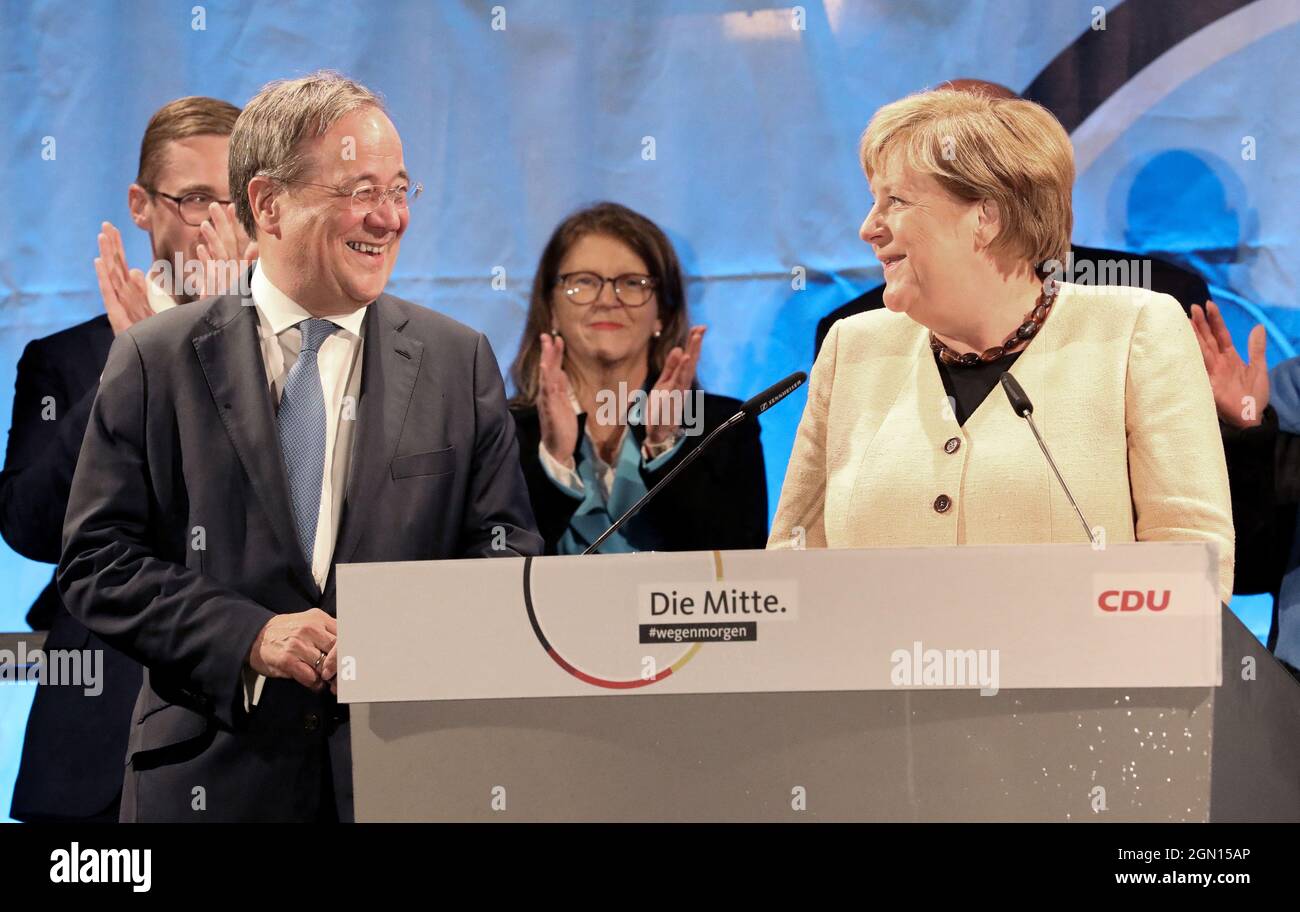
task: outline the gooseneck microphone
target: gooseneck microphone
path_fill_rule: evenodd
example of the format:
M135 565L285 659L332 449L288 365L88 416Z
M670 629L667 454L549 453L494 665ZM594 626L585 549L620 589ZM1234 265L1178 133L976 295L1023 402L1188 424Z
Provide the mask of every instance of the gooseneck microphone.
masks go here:
M593 553L661 490L669 484L677 474L694 461L711 443L722 432L751 416L757 416L779 402L806 382L807 374L801 371L790 375L745 402L737 412L710 433L658 483L651 488L588 547L583 551L584 555Z
M1032 418L1033 405L1026 393L1011 373L1005 372L1000 375L1000 382L1014 411L1026 420L1058 482L1076 513L1090 542L1096 546L1096 539L1052 457Z

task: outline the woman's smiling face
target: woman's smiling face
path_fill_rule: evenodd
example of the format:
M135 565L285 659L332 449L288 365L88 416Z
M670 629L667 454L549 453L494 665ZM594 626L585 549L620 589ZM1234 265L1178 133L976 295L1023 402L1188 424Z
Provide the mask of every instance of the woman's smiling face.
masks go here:
M882 263L886 285L883 301L889 310L907 314L921 324L937 329L948 321L944 315L964 303L962 294L971 271L977 267L980 203L958 199L943 188L934 178L905 167L899 155L887 156L870 181L875 202L858 232Z
M620 364L648 359L653 333L661 329L656 296L652 294L646 303L637 307L626 306L616 297L612 283L602 285L597 301L587 305L577 305L568 300L562 288L557 286L552 293L555 322L565 341L568 355L577 362L579 369L589 368L596 364ZM575 242L560 262L559 276L585 271L607 279L627 274L647 275L649 270L645 262L619 239L599 234L589 234Z

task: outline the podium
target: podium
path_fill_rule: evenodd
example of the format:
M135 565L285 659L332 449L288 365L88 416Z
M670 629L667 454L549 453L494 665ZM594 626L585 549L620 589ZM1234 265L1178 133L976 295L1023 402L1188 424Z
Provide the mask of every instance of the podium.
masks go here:
M365 821L1203 821L1300 819L1300 686L1218 601L1216 552L1203 542L843 550L699 552L346 565L338 569L340 700L350 704L356 820Z

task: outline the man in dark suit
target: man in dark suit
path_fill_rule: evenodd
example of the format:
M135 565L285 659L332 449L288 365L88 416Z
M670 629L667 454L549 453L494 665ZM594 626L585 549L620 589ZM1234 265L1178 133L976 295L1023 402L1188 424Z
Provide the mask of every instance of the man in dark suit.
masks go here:
M1248 337L1247 360L1241 359L1217 304L1211 301L1193 310L1192 320L1219 414L1231 488L1236 547L1234 590L1236 594L1270 593L1274 600L1266 646L1293 676L1300 680L1300 552L1297 548L1297 520L1300 509L1300 358L1283 361L1270 372L1267 365L1267 331L1261 323L1253 327Z
M384 293L418 188L406 175L400 138L378 98L364 87L331 73L267 85L246 107L231 136L230 183L239 220L260 245L247 290L206 300L135 326L114 343L93 408L69 503L58 583L72 614L146 667L130 737L122 811L123 820L352 820L352 781L347 707L337 703L336 563L540 554L498 366L485 336L446 317Z
M99 240L100 257L94 261L106 313L27 345L18 367L11 426L0 488L0 533L15 551L32 560L56 563L71 480L100 376L115 335L143 319L186 300L185 289L164 281L162 269L129 270L118 229L105 221ZM80 687L39 683L28 722L10 814L19 820L117 820L130 712L140 689L141 668L86 629L65 610L52 576L26 616L32 629L48 631L44 649L102 654L101 689L94 696ZM153 115L143 136L137 180L128 188L128 204L134 223L149 234L155 264L171 266L177 258L196 260L211 203L228 203L227 146L239 108L214 98L190 97L170 102Z

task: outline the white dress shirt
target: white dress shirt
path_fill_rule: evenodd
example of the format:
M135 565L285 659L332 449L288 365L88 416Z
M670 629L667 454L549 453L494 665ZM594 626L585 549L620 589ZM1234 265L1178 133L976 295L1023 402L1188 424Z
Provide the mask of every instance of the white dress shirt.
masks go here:
M362 368L362 329L366 309L363 305L350 313L327 318L339 328L322 342L317 358L326 411L326 443L320 502L313 553L310 560L312 575L323 590L332 562L351 459ZM251 281L252 300L257 312L259 344L267 381L278 408L287 375L297 361L303 339L297 324L314 316L273 285L258 265L254 270ZM265 678L250 670L246 676L246 699L256 706ZM295 541L287 546L298 547Z
M156 278L151 278L146 281L147 302L155 314L161 313L177 306L175 299L159 285Z

